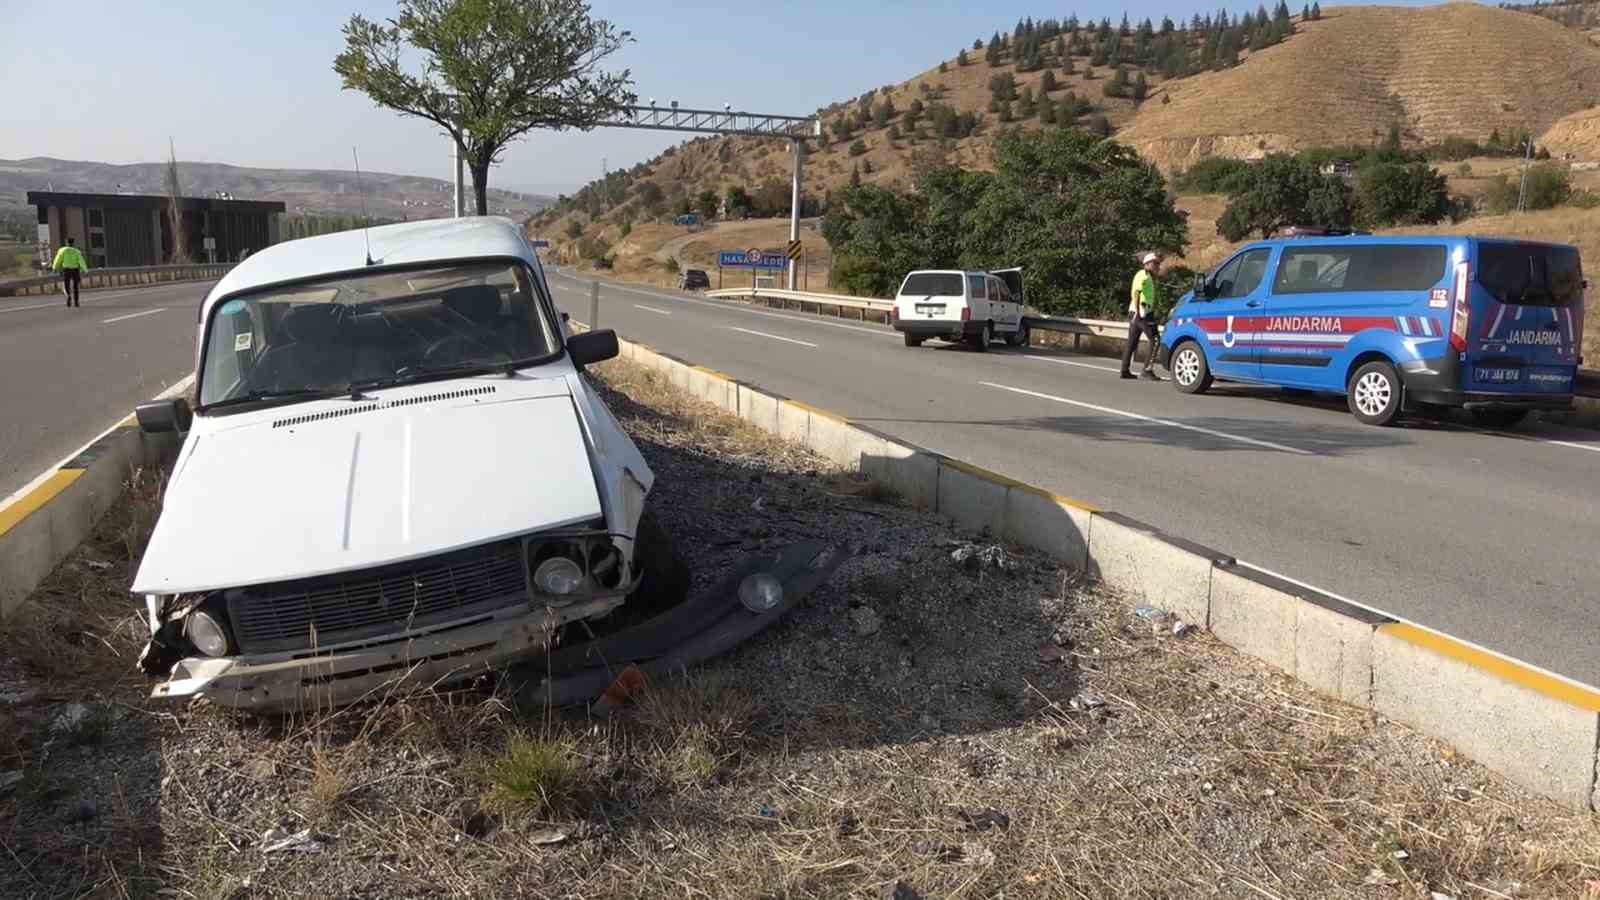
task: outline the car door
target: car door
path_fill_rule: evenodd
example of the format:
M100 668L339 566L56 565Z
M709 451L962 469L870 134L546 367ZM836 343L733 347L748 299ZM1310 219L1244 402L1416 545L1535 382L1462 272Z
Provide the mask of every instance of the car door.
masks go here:
M1020 266L996 271L990 273L1005 284L1007 305L1003 312L999 313L1008 325L1020 325L1025 309L1026 303L1022 275L1023 271Z
M1272 247L1258 247L1245 250L1224 263L1206 283L1207 305L1198 322L1208 337L1208 361L1212 372L1219 377L1255 380L1261 377L1255 340L1264 322L1263 309L1267 283L1266 274L1274 252Z

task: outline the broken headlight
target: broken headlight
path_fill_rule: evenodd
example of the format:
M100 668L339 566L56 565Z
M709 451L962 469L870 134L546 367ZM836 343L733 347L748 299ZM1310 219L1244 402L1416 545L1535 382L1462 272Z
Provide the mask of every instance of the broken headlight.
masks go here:
M553 556L538 564L533 576L534 585L541 593L562 597L576 593L583 587L585 577L581 567L578 563L564 556Z

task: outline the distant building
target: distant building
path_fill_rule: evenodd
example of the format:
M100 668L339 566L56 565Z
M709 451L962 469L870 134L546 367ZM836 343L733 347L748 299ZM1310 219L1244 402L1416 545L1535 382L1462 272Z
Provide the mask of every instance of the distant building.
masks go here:
M75 238L92 268L159 265L171 262L175 247L169 197L153 195L93 194L29 191L26 201L37 208L37 224L49 226L50 247L61 247L67 237ZM214 238L216 261L237 261L244 250L253 252L279 241L279 216L286 211L283 202L204 198L180 198L179 209L185 247L192 261L206 261L205 238Z

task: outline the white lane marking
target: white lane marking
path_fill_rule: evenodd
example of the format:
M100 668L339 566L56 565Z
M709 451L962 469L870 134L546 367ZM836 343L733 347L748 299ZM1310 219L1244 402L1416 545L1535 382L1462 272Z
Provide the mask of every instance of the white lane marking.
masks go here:
M1024 357L1033 360L1048 362L1062 365L1075 366L1115 373L1121 371L1116 367L1043 356L1028 354Z
M658 314L660 315L671 316L672 312L634 303L634 308Z
M1208 435L1214 437L1269 449L1301 455L1312 455L1310 451L1262 440L1201 427L1166 419L1158 418L1062 397L989 382L979 382L981 385L1122 417Z
M0 308L0 312L7 312L33 310L54 307L66 308L64 302L57 302L55 303L34 305L19 307L12 307Z
M1491 434L1496 436L1526 440L1600 453L1600 446L1566 441L1550 438L1544 438L1533 435L1502 431L1485 431L1481 433Z
M103 320L101 324L110 324L150 315L167 310L163 307L138 312Z
M1595 686L1530 663L1493 649L1445 632L1426 626L1373 605L1360 602L1326 589L1238 558L1237 564L1295 585L1322 593L1334 599L1420 629L1491 655L1574 686L1590 690L1600 690Z
M817 344L781 336L759 331L731 326L724 326L730 330L741 332L747 334L764 337L770 339L803 346L810 348L818 348Z

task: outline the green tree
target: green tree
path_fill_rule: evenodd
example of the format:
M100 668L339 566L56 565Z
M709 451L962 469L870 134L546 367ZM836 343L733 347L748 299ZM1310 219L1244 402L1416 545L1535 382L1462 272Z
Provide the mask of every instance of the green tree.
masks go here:
M1355 190L1356 219L1366 227L1395 225L1431 224L1444 220L1451 213L1451 201L1445 177L1426 163L1399 164L1385 163L1363 168L1357 176Z
M860 156L866 153L868 149L864 141L858 138L849 146L849 152L851 156Z
M1010 123L1013 118L1011 104L1009 100L1003 100L998 102L996 113L998 120L1003 123Z
M1033 118L1037 113L1037 108L1035 104L1033 93L1031 87L1024 87L1021 92L1019 100L1018 110L1018 114L1021 119L1025 120Z
M1041 99L1038 105L1038 113L1039 121L1044 125L1052 125L1056 124L1056 103L1050 98L1046 96Z
M1310 18L1314 21L1320 20L1322 16L1322 12L1320 8L1320 3L1316 2L1313 2L1310 12Z
M891 104L886 101L874 106L872 118L875 127L881 130L887 126L893 113L893 108Z
M958 66L965 67L969 65L969 60L964 49L958 52L957 61Z
M1050 70L1045 70L1041 78L1039 87L1041 95L1048 94L1056 90L1058 86L1054 72Z
M719 204L716 192L710 189L704 189L698 194L696 205L698 211L702 218L708 222L718 217Z
M949 70L946 62L941 60L938 65L938 71L941 73L945 73Z
M916 129L919 121L925 111L925 107L920 98L913 98L908 107L904 116L904 123L908 131Z
M736 186L726 189L725 200L728 218L741 218L749 216L753 209L753 202L744 188L740 186Z
M1141 71L1136 77L1131 89L1131 96L1137 102L1142 102L1146 97L1148 93L1148 86L1145 74Z
M637 191L637 195L641 204L650 215L659 216L664 208L665 195L659 183L652 180L646 180L641 182Z
M629 32L617 30L609 21L592 18L585 0L399 0L399 13L385 24L354 14L343 27L345 48L332 63L344 89L362 91L380 106L439 125L459 147L472 174L477 213L488 213L488 172L506 146L535 129L590 129L635 100L629 70L605 71L601 65L630 40Z
M902 134L898 124L890 124L886 133L888 141L896 142L901 139Z
M1241 241L1254 232L1266 238L1292 224L1346 229L1353 223L1354 203L1350 187L1339 177L1321 175L1313 164L1298 157L1282 154L1273 154L1254 164L1230 183L1229 202L1217 224L1218 233L1231 241Z
M578 219L574 218L569 221L566 227L566 233L569 238L575 240L581 237L584 232L583 225Z

